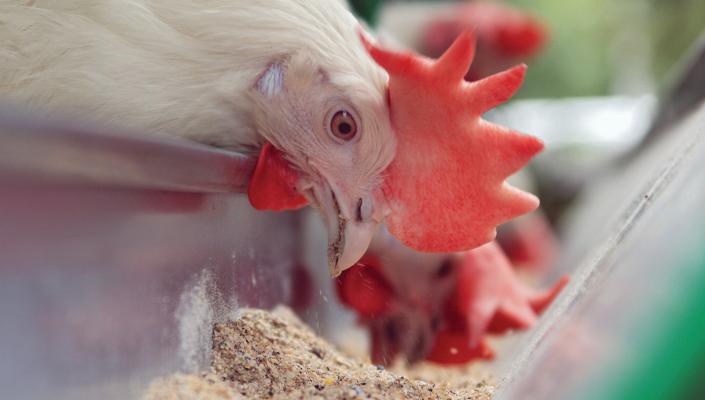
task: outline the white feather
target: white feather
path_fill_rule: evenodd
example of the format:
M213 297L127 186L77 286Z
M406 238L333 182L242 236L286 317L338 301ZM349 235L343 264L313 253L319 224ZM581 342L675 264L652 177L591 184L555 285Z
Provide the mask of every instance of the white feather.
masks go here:
M257 87L260 92L267 97L273 97L282 92L284 80L284 75L283 67L279 64L275 63L268 67L267 69L257 82Z
M246 95L269 64L283 57L305 53L327 72L332 83L346 91L354 98L357 93L382 99L387 76L365 53L356 36L357 22L339 0L40 0L34 1L0 0L0 97L52 111L61 111L142 131L175 135L234 149L253 149L262 142L253 121L252 106Z

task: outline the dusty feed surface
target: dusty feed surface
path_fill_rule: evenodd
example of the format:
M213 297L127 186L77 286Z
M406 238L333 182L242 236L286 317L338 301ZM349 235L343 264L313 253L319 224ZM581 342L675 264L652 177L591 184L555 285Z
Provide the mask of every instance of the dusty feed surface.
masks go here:
M482 400L491 398L494 387L491 378L462 375L456 370L439 372L428 366L412 375L451 378L449 383L429 382L407 378L342 354L330 344L314 334L307 326L286 312L271 313L266 311L249 309L244 311L238 320L214 325L212 371L199 375L188 375L178 374L154 381L145 394L145 400L286 399L463 399Z

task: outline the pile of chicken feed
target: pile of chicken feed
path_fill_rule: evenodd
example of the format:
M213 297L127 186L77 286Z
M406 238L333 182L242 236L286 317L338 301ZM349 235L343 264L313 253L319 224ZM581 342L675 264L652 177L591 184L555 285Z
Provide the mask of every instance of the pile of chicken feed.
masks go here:
M332 345L321 338L285 308L271 312L245 308L236 320L213 325L212 360L210 371L192 375L177 374L154 381L143 396L146 400L304 399L461 399L482 400L491 398L495 385L490 376L463 369L442 369L428 365L408 370L391 371L343 354Z

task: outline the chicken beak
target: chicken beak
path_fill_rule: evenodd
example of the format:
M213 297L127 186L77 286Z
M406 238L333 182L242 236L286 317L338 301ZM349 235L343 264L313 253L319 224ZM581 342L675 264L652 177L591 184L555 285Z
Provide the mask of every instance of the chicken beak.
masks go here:
M341 240L332 241L329 239L333 237L329 229L329 236L328 257L329 269L332 277L336 277L346 269L354 265L365 253L368 248L376 228L379 224L372 222L362 222L350 220L345 220L344 226L340 227L335 235Z
M379 223L372 215L372 202L371 197L360 197L347 202L341 202L342 196L337 195L330 187L322 185L314 188L314 196L325 221L328 235L328 263L331 276L336 277L346 269L354 265L364 254L368 248Z

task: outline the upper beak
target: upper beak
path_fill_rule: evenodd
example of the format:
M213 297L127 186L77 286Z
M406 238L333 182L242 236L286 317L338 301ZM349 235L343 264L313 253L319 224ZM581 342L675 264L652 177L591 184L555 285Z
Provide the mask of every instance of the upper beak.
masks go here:
M328 263L331 276L336 277L346 269L352 266L362 257L369 247L372 238L380 222L373 215L374 206L372 196L345 199L327 185L321 185L313 188L315 199L323 215L328 233Z

